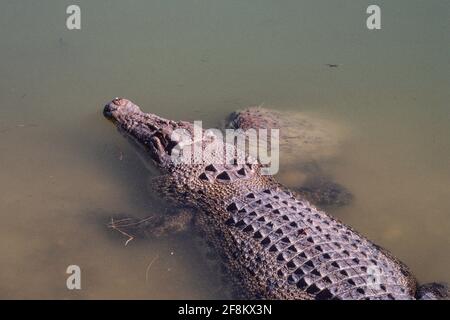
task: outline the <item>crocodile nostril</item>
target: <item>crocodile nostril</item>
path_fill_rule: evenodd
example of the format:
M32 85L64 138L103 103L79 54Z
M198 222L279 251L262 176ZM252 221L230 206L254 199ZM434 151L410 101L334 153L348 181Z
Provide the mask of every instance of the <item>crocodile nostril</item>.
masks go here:
M112 118L112 112L116 110L118 108L116 107L112 104L107 104L104 108L103 112L104 116L108 118Z

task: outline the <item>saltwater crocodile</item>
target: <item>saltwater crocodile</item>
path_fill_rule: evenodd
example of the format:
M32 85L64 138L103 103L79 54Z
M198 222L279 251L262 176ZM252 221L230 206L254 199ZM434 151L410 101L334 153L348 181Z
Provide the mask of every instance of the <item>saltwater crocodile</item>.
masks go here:
M217 164L206 158L201 163L191 164L174 162L171 155L180 141L179 135L173 134L175 130L182 129L192 134L195 128L189 122L168 120L150 113L145 113L136 105L127 99L117 98L104 107L104 115L114 123L120 131L149 155L162 174L159 179L159 190L165 197L184 205L189 204L198 210L194 218L196 226L219 254L234 284L239 290L242 297L270 299L415 299L418 291L415 279L407 267L385 250L374 244L348 226L315 207L277 182L272 177L261 174L261 167L258 163L232 164ZM213 142L206 137L196 143L204 149Z

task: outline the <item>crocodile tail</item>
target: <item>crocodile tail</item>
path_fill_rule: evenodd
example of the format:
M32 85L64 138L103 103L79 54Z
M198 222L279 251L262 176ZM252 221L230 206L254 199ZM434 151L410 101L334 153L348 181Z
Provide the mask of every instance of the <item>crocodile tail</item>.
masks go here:
M416 298L419 300L450 300L450 289L448 284L446 283L428 283L418 287L418 289L416 293Z

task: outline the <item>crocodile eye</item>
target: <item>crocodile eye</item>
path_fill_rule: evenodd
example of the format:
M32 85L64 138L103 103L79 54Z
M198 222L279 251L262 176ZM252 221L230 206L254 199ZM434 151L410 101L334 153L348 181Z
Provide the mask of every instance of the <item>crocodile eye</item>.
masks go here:
M116 97L112 102L116 105L119 106L123 104L123 99L121 98Z

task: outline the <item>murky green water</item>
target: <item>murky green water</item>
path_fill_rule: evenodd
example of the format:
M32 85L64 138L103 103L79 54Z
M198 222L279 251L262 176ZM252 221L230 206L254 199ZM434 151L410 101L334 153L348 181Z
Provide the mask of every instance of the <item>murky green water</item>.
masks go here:
M215 126L229 113L238 108L262 103L273 108L314 113L345 125L351 134L337 158L324 164L326 170L354 193L354 203L333 213L406 262L421 281L450 281L450 139L450 3L445 0L421 1L376 1L382 7L382 31L368 31L365 25L367 1L205 1L121 1L117 0L77 1L82 11L82 31L68 31L65 26L66 8L72 1L3 1L0 5L0 216L0 298L224 298L220 283L191 234L148 241L136 240L124 247L124 238L105 227L111 216L120 213L144 217L155 210L148 196L145 169L132 149L101 115L102 105L116 95L129 97L148 111L173 119L204 120L207 125ZM82 268L82 291L69 291L66 287L66 266L76 264ZM328 68L326 63L339 64L339 68Z

